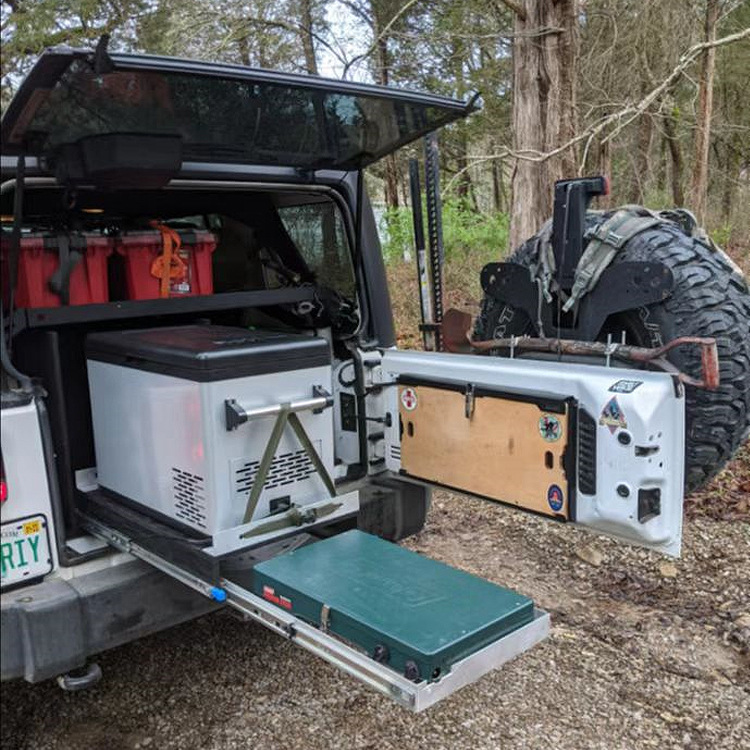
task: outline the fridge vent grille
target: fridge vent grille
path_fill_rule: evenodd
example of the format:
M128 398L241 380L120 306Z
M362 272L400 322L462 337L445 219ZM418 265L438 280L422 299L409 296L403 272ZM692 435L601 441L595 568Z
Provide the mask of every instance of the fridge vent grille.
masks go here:
M204 480L202 477L172 466L172 483L175 513L176 517L206 529L206 506Z
M264 489L267 490L292 485L312 477L316 472L313 464L305 451L301 449L297 451L278 454L273 461L266 478ZM234 472L235 493L248 494L252 488L260 464L258 460L239 463ZM319 441L315 441L314 446L318 451L320 445Z

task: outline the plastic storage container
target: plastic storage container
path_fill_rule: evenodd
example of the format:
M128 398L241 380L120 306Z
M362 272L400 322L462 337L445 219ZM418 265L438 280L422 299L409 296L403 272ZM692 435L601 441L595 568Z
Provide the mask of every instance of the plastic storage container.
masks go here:
M78 305L109 302L108 286L107 261L113 250L112 239L103 235L83 233L57 234L24 234L21 240L15 301L16 308L58 307L64 304ZM1 248L4 298L8 300L10 234L3 234ZM61 269L61 258L65 259Z
M216 238L211 232L201 230L175 232L179 237L179 247L173 242L171 253L178 257L178 271L168 279L168 293L163 293L160 269L165 255L165 242L170 242L160 230L122 234L117 241L117 252L124 257L127 298L133 300L186 296L209 295L213 293L212 254L216 247Z

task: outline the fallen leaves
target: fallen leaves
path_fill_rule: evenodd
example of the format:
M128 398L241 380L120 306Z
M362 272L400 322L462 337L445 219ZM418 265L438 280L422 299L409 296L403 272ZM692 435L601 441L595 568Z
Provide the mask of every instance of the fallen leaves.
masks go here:
M665 578L676 578L678 573L677 567L674 563L667 561L661 561L658 566L658 570L661 576Z
M576 548L575 553L580 559L596 567L600 566L604 560L604 555L597 547L592 544L587 545Z

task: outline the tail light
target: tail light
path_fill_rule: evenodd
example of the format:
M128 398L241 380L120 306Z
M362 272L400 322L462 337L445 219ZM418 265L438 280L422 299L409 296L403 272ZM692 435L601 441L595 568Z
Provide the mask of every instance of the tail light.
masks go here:
M4 465L1 452L0 454L0 503L4 503L8 498L8 488L5 475Z

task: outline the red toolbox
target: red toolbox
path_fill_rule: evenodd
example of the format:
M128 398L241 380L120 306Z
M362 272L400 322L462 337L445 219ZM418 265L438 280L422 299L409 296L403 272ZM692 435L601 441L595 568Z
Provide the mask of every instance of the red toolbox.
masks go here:
M114 249L112 239L101 234L70 232L56 234L48 233L25 234L21 237L15 298L15 308L58 307L64 304L79 305L109 302L107 266L107 259ZM10 235L3 233L1 247L4 299L8 300Z
M128 299L134 300L167 297L209 295L213 293L213 279L212 256L217 244L215 236L210 232L202 230L174 230L159 224L156 230L124 233L117 239L116 250L125 260L125 275Z

